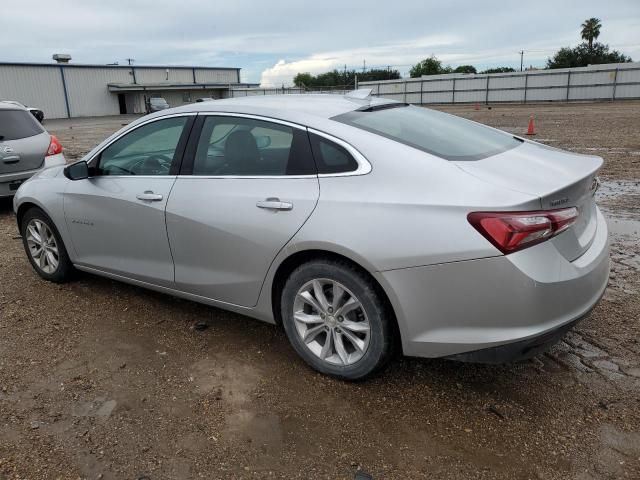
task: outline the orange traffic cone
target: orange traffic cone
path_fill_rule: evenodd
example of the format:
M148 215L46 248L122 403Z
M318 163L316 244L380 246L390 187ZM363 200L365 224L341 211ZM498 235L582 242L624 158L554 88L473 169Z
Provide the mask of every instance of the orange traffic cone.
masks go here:
M534 119L533 115L531 115L529 120L528 127L526 134L532 136L532 135L536 135L535 130L535 126Z
M474 110L479 110L480 108L479 109L479 104L476 102L474 105Z

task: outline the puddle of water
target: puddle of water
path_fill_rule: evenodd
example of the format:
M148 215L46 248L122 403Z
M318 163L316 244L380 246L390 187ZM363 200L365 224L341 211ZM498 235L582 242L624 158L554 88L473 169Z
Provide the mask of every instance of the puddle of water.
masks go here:
M624 180L616 181L602 180L596 195L596 200L601 201L625 195L640 196L640 182L636 181Z
M615 236L628 236L640 238L640 220L636 219L622 218L617 216L613 216L610 212L606 212L605 215L608 227L611 234Z
M610 233L614 237L629 237L637 241L640 237L640 216L637 212L637 209L640 205L640 182L627 180L612 181L608 180L603 180L596 194L596 200L600 205L602 211L606 219Z

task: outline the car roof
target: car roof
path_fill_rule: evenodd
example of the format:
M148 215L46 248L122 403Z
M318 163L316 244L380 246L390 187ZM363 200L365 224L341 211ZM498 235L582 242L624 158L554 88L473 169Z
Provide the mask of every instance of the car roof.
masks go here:
M217 100L195 103L164 111L164 116L172 112L226 112L263 115L295 122L305 123L313 119L324 120L365 107L383 105L397 102L393 100L369 97L363 99L351 97L347 95L327 94L281 94L277 95L258 95Z
M5 110L26 110L26 107L19 103L14 101L4 100L0 102L0 109Z

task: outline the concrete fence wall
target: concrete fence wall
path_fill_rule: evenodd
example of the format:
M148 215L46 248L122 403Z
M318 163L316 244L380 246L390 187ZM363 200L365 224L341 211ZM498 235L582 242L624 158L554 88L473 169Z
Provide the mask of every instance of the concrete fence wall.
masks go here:
M417 104L474 103L573 101L640 99L640 62L631 63L598 65L568 69L540 70L494 74L447 74L395 80L364 82L359 82L357 88L371 88L373 96L377 96ZM343 94L349 91L344 89L307 90L296 87L288 88L248 88L232 89L228 96L239 97L259 95L269 95L315 93L328 93Z
M360 82L357 88L372 88L372 95L417 104L444 103L477 103L567 101L615 100L640 98L640 63L598 65L569 69L540 70L495 74L449 74L397 80L370 82Z

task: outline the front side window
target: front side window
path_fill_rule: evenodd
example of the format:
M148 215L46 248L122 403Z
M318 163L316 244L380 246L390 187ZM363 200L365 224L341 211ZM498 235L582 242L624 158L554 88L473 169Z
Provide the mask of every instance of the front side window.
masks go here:
M479 160L515 148L523 142L510 135L470 121L465 119L426 108L400 104L378 109L356 110L332 118L337 121L374 133L445 159L462 161Z
M171 166L177 151L181 136L188 117L183 116L159 120L139 127L114 142L101 153L97 170L97 175L169 175Z
M224 116L208 116L204 121L193 164L193 175L214 176L273 176L296 175L312 175L316 173L308 137L305 131L276 123L247 118Z

